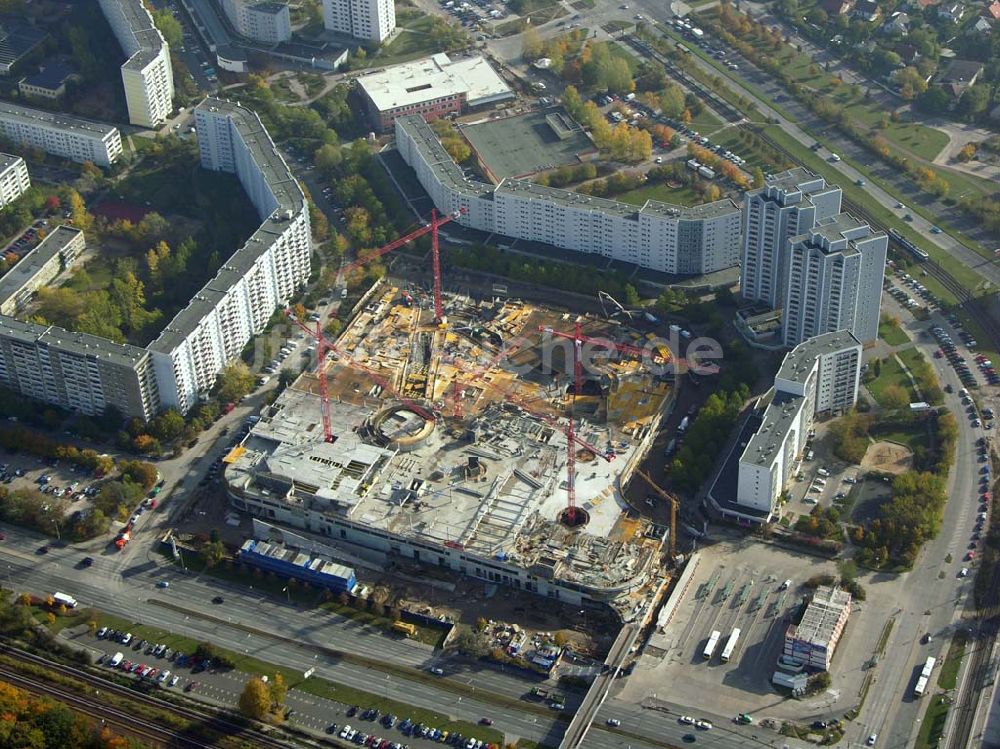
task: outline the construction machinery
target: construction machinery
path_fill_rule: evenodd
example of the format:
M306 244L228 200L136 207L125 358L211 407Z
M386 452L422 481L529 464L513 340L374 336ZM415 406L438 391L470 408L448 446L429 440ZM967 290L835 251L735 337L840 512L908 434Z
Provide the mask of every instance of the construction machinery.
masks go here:
M352 270L360 267L429 233L432 238L432 263L435 322L441 324L444 320L441 286L440 254L438 228L456 219L467 210L463 208L451 214L439 216L436 209L432 209L430 222L411 232L393 241L388 243L359 259L342 267L341 273L345 275Z
M667 502L670 508L669 554L672 563L676 556L676 542L678 523L678 515L680 503L679 499L662 488L646 473L642 469L637 469L636 473L643 478L656 494Z

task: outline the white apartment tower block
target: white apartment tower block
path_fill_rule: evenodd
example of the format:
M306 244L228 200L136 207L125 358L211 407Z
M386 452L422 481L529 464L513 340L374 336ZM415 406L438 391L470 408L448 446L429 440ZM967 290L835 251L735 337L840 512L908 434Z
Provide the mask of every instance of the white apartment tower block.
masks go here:
M433 131L420 115L409 115L395 119L397 148L441 213L458 214L455 222L475 229L619 260L662 272L678 274L705 274L732 267L738 263L740 243L740 210L731 199L686 208L650 200L641 207L512 179L494 185L468 178L441 145Z
M759 418L760 424L743 451L739 461L736 503L752 509L766 518L777 512L778 501L800 458L816 415L845 412L855 405L860 381L861 344L849 331L841 330L805 340L787 354L775 378L774 387Z
M264 223L172 321L150 348L153 354L162 403L186 411L213 386L218 373L239 354L253 336L263 331L274 310L285 304L309 276L311 253L310 226L304 195L256 114L238 105L210 97L196 109L196 125L203 168L235 173Z
M287 3L273 2L256 2L252 0L220 0L221 6L237 33L251 39L273 44L288 41L291 37L290 11Z
M109 167L122 153L122 145L120 133L116 127L72 116L0 102L0 135L19 145L33 147L50 154L78 162L90 161L102 167Z
M783 284L787 267L787 239L804 233L818 221L840 212L842 194L839 187L828 186L822 178L801 167L797 167L767 178L764 187L746 192L743 213L743 246L741 262L741 294L745 300L766 304L771 309L780 308L785 298Z
M0 208L4 207L20 197L30 186L30 179L25 160L19 156L0 153Z
M323 9L324 25L326 29L362 40L381 43L387 39L396 27L394 0L323 0Z
M848 330L861 342L866 343L877 338L888 237L883 233L874 233L868 225L848 214L843 213L819 221L804 234L789 240L783 311L783 332L785 345L792 346L815 336L839 330Z
M142 0L99 0L99 4L127 59L121 68L121 72L130 123L142 127L153 128L163 123L173 110L174 83L168 45L154 24L153 19Z

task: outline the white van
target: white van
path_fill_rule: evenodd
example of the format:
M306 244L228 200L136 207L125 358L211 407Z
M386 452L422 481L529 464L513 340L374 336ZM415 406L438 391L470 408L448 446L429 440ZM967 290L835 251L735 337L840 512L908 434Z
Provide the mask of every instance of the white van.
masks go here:
M108 664L111 668L118 667L122 661L124 657L123 652L116 652L114 656L109 660Z
M791 587L792 583L792 579L786 579L781 585L779 589L783 591L787 590Z
M830 474L828 470L824 468L820 467L822 468L817 469L817 474L822 477L828 477Z

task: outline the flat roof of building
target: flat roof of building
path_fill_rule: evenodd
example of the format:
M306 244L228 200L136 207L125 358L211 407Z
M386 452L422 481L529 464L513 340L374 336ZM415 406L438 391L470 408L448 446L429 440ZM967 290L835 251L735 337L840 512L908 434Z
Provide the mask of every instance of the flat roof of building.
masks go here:
M482 198L503 193L552 202L561 205L637 220L640 214L663 216L680 220L712 218L729 214L739 216L739 206L729 198L696 206L680 206L651 200L640 206L542 185L523 179L506 179L496 186L466 175L446 151L431 127L418 114L397 118L397 122L409 134L426 162L430 164L441 181L468 195Z
M580 127L561 108L557 108L459 126L461 131L497 181L514 177L519 177L579 162L580 154L595 153L596 148ZM553 121L558 126L563 123L558 132L552 126Z
M282 234L289 220L306 209L304 194L256 113L235 103L215 98L207 98L199 107L226 113L250 151L254 162L261 171L278 204L278 208L264 220L247 242L230 256L216 274L169 323L150 346L151 350L167 352L174 350L201 322Z
M834 637L836 627L845 610L849 608L851 603L851 594L834 586L821 586L816 589L812 600L807 607L802 619L795 629L794 638L800 641L821 646L828 646Z
M0 153L0 172L4 172L9 168L19 162L24 162L23 158L17 155L2 153Z
M825 354L832 353L852 347L860 347L861 343L848 329L824 334L807 339L796 346L786 354L776 375L776 379L780 379L796 382L804 382L817 358Z
M782 204L792 205L801 202L810 203L810 196L833 192L839 192L840 188L835 185L828 185L823 177L814 173L802 166L797 166L779 173L767 175L763 186L747 192L748 197L763 195Z
M28 125L40 125L83 134L102 139L106 138L118 130L115 126L108 124L81 118L57 112L21 106L4 101L0 101L0 117L21 122Z
M865 222L848 213L840 213L820 220L805 234L800 236L812 237L817 236L837 245L834 250L841 249L840 245L859 237L856 230L864 228L868 229L867 233L871 233L869 225ZM798 238L794 237L788 241L793 244Z
M76 68L67 62L59 60L55 60L46 63L40 71L23 79L24 84L55 91L67 82L69 78L77 74Z
M138 362L148 356L146 349L126 344L118 344L104 338L87 334L72 332L56 326L47 326L29 322L24 322L8 316L0 316L0 335L21 341L30 346L46 346L80 356L84 356L96 361L105 361L113 364L132 368Z
M378 110L387 111L449 96L465 95L467 103L471 106L515 97L512 91L483 56L474 56L452 60L443 52L430 57L401 64L359 77L356 81Z
M288 9L288 5L283 3L273 2L260 2L251 7L255 11L272 15L277 15Z
M806 401L804 397L781 391L774 391L764 412L761 424L749 441L741 457L742 462L754 464L766 468L772 464L800 410L805 406Z
M0 66L7 67L13 66L18 60L26 55L43 41L48 36L45 31L25 25L10 22L5 18L0 23Z
M137 47L136 51L124 50L127 55L132 53L122 68L141 70L160 54L161 50L168 45L156 27L150 14L142 0L114 0L126 20Z
M0 303L5 302L27 285L30 281L41 269L70 243L78 238L83 233L78 229L69 226L61 225L50 232L43 241L29 252L6 273L0 279Z

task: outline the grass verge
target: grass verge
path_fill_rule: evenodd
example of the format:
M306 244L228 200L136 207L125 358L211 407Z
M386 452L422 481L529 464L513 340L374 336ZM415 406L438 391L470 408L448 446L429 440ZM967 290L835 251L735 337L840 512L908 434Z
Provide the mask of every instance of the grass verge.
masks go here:
M896 325L886 321L879 323L879 337L887 344L891 346L896 346L903 345L909 342L909 338L897 323Z
M897 386L905 390L910 396L912 401L915 394L909 379L898 361L891 356L882 361L879 376L865 383L872 395L879 404L884 405L885 392L889 387Z
M933 749L938 746L943 736L943 732L950 703L945 696L935 695L930 701L919 730L915 744L915 749Z
M938 686L946 690L956 689L958 673L965 654L967 642L967 634L960 629L952 640L938 675Z

